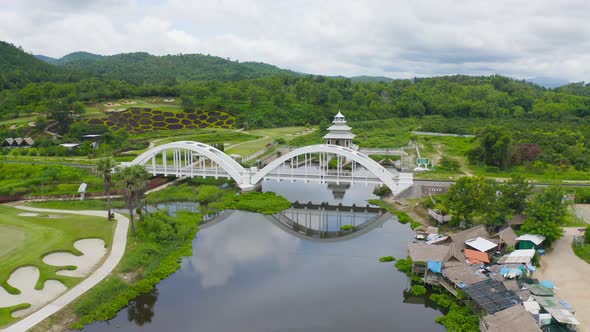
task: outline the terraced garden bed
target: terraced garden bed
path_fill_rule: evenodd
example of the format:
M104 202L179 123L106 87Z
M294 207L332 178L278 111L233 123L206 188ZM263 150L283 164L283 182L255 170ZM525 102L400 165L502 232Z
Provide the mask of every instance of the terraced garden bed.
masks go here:
M175 112L158 110L154 110L149 108L131 108L121 112L110 112L107 117L86 119L88 123L94 125L104 125L113 128L120 129L124 129L134 133L140 133L148 131L161 130L174 130L204 128L220 128L229 129L234 128L236 119L235 116L225 112L217 111L208 112L203 110L187 110Z

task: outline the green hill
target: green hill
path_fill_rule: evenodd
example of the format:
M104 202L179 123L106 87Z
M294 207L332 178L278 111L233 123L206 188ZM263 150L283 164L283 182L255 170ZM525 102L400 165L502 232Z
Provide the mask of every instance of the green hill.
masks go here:
M70 63L74 62L94 61L103 58L103 56L101 55L91 53L87 52L74 52L65 56L50 63L58 64L58 65Z
M49 64L26 52L21 48L6 42L0 41L0 90L5 89L10 89L21 88L30 83L41 82L67 82L77 80L76 74L68 70Z
M365 83L370 82L390 82L394 80L394 79L388 77L380 76L354 76L356 77L350 77L353 82Z
M58 60L57 64L64 68L93 74L101 78L108 79L123 80L137 85L152 84L158 84L166 82L181 82L208 80L233 81L263 77L279 74L293 74L295 73L274 66L262 63L248 62L241 63L209 55L191 54L156 56L141 52L114 55L110 56L102 56L81 52L77 52Z

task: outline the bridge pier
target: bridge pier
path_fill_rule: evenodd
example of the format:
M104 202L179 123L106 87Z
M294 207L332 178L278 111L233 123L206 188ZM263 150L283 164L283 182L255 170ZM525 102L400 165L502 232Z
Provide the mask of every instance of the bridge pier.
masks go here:
M243 193L259 191L263 190L262 189L262 185L260 181L259 183L253 184L248 183L244 184L239 184L240 191Z

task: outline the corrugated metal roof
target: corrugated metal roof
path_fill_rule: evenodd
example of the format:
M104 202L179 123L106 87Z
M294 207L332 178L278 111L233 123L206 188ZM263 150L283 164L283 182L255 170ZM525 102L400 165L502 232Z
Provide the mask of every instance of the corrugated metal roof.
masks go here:
M470 239L465 241L465 244L470 247L482 252L485 252L497 247L497 244L486 239L481 237L477 237L477 238Z
M516 238L516 241L530 241L534 243L536 245L538 245L545 241L546 238L544 236L536 234L525 234Z

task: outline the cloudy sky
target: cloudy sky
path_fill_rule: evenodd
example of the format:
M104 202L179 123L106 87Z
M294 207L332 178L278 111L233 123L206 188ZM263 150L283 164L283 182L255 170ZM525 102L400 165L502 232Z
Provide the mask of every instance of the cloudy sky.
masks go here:
M31 53L59 57L74 51L85 51L102 54L143 51L155 54L202 53L246 61L260 61L301 72L330 75L381 75L396 78L450 74L489 74L498 73L520 78L551 77L575 81L590 81L590 1L508 0L477 1L469 0L388 0L289 1L277 0L248 1L244 0L29 0L0 0L0 39L19 45Z

